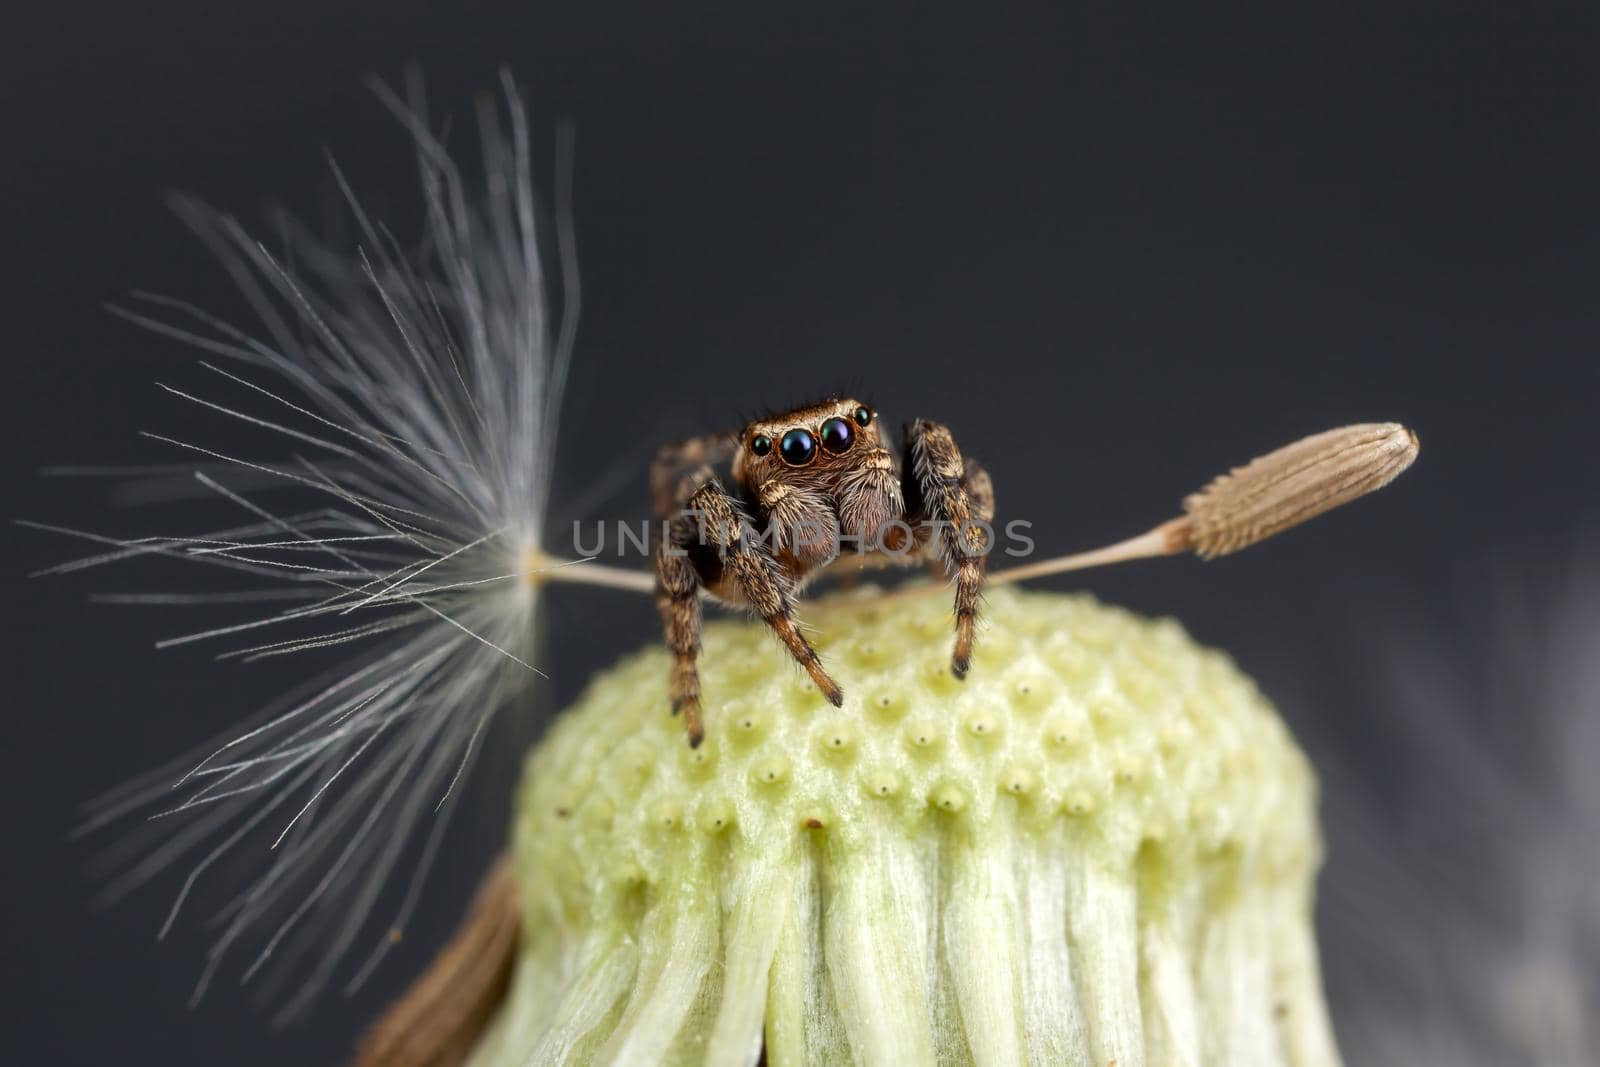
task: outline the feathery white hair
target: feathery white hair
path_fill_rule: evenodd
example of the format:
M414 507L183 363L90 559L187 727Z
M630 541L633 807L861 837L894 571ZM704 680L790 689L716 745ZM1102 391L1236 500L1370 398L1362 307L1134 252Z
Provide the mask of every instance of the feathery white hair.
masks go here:
M124 540L71 531L111 547L56 571L154 556L171 557L250 577L250 589L144 598L167 603L239 603L267 613L162 642L231 641L230 654L252 659L347 644L350 658L246 720L194 758L130 784L92 808L88 829L155 813L164 836L130 847L112 893L127 891L180 861L192 864L162 930L169 929L198 882L230 853L258 849L258 874L216 917L216 934L196 997L228 963L252 979L272 957L293 967L280 1015L300 1014L328 987L359 936L376 942L348 983L359 987L407 919L448 822L453 788L473 764L488 720L541 672L531 663L538 585L526 579L539 560L561 397L571 359L579 304L563 166L557 168L557 278L547 279L540 255L545 214L535 209L527 121L516 88L506 76L502 105L489 98L479 108L483 186L474 192L421 113L380 83L375 89L413 137L426 211L424 240L412 251L366 213L336 166L334 172L360 238L354 261L296 230L287 259L273 254L233 218L186 199L177 208L236 283L258 319L254 329L240 329L183 302L141 294L126 317L207 352L216 390L169 392L258 433L282 458L231 455L198 441L156 438L191 455L198 485L238 511L235 524L205 533ZM397 879L411 878L396 915L374 916L380 894Z

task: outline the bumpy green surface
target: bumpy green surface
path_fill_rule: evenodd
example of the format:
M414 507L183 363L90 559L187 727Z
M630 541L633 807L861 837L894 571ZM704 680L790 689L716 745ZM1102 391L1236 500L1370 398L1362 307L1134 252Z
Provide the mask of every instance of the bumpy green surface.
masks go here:
M680 722L667 714L668 655L657 649L632 657L596 681L530 760L517 823L517 852L536 882L556 889L574 920L617 884L660 879L659 849L685 835L797 833L816 823L835 835L868 812L888 812L911 832L952 819L979 833L1005 799L1028 829L1064 819L1122 852L1146 843L1172 847L1172 863L1231 848L1260 847L1289 870L1312 862L1310 769L1271 707L1225 654L1197 647L1174 620L1148 621L1091 599L994 592L972 670L964 683L949 671L949 607L931 595L885 612L839 600L806 606L818 650L847 693L843 708L832 709L759 625L724 621L707 627L701 661L708 737L699 750L687 748Z
M1332 1063L1309 926L1310 883L1318 860L1313 775L1272 708L1224 654L1198 647L1174 621L1147 621L1088 598L994 590L968 680L951 676L949 605L936 596L879 604L872 590L803 605L818 651L847 694L842 709L831 708L760 625L728 621L707 627L701 659L707 738L692 750L668 710L666 652L649 649L600 676L530 758L514 826L528 937L516 991L479 1062L747 1062L765 1038L769 1062L833 1062Z

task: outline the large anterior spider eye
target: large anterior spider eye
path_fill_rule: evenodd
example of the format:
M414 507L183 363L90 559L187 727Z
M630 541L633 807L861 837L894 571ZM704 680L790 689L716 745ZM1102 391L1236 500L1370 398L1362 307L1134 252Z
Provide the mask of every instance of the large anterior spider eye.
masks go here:
M825 421L820 428L821 446L831 454L842 454L851 447L854 437L854 431L850 423L844 419L835 417Z
M817 449L816 440L810 432L804 429L796 428L785 433L780 442L780 452L785 462L793 466L800 466L809 463L815 456Z
M764 435L757 435L751 439L750 446L753 453L758 456L765 456L771 451L771 439Z

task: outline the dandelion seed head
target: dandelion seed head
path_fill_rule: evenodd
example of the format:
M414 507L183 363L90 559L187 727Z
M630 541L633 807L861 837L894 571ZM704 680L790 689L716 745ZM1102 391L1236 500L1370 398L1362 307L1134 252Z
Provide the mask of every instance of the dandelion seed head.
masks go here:
M260 985L285 1020L307 1010L331 988L358 989L414 914L425 875L439 854L462 783L479 760L494 716L524 700L538 677L538 608L550 561L543 540L563 389L571 363L579 303L566 180L567 135L557 143L555 211L536 203L529 123L509 77L500 99L480 102L472 164L459 164L430 125L418 85L404 99L382 82L373 87L414 143L424 219L420 235L399 235L369 213L336 164L332 168L357 240L332 248L289 219L272 245L230 215L183 196L173 206L243 296L251 317L235 322L174 298L135 292L116 313L203 354L195 379L162 384L181 417L147 436L181 461L161 474L233 515L223 528L184 531L181 516L144 537L61 530L93 543L94 553L51 569L62 571L175 561L208 574L207 588L150 598L166 604L238 605L238 619L161 639L172 656L212 647L223 658L254 660L319 652L344 653L274 701L242 696L220 719L237 724L199 751L113 793L90 808L87 830L122 827L123 839L109 849L107 894L115 898L175 868L186 872L162 933L187 916L234 862L254 875L231 887L220 908L197 919L214 933L197 996L226 972Z

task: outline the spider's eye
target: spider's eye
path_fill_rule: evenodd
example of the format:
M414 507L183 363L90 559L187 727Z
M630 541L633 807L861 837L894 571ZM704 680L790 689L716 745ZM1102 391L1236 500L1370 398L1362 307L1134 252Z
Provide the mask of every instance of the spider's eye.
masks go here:
M851 447L854 437L854 431L850 423L844 419L835 417L825 421L820 428L821 446L831 454L842 454Z
M854 410L853 417L855 421L859 426L864 427L868 426L871 422L873 418L873 413L869 407L861 406Z
M796 428L785 433L780 442L780 452L785 462L793 466L801 466L807 464L815 457L817 450L816 440L810 432L804 429Z
M750 441L750 447L753 453L758 456L764 456L770 452L771 448L771 439L764 435L757 435Z

